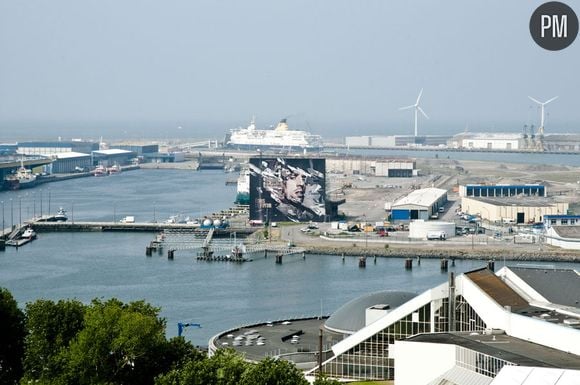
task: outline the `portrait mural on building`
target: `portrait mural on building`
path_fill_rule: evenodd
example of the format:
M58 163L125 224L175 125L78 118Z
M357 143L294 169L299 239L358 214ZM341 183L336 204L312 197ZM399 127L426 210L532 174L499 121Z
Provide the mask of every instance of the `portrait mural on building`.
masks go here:
M251 158L250 163L250 219L264 221L292 221L296 222L311 221L323 221L325 216L325 159L287 158Z

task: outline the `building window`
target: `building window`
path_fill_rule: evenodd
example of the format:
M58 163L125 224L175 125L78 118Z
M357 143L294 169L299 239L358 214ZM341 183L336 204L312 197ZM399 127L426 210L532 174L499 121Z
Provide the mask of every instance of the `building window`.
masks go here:
M566 225L568 224L568 220L566 219L561 219L561 225Z

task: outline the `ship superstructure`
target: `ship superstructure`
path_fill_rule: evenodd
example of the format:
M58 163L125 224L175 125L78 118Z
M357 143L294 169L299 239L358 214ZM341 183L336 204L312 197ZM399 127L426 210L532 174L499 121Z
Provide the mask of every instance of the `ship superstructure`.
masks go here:
M244 128L233 129L226 138L226 145L231 148L252 150L253 149L282 149L290 150L294 149L313 150L318 150L322 148L323 144L321 136L312 134L306 131L296 130L289 129L286 119L282 119L274 129L256 129L255 117L253 118L248 127Z

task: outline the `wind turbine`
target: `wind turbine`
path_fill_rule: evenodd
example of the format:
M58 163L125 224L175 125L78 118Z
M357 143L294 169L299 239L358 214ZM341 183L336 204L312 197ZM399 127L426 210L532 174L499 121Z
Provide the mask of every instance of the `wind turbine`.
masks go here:
M540 126L538 129L538 134L543 136L544 132L545 113L545 109L544 106L548 104L558 98L558 96L556 96L544 102L541 102L530 96L528 96L528 98L541 106L541 121Z
M417 137L418 135L418 110L425 118L430 119L427 115L419 105L420 100L422 95L423 89L421 89L415 104L408 106L399 108L399 110L405 110L413 108L414 110L414 136Z

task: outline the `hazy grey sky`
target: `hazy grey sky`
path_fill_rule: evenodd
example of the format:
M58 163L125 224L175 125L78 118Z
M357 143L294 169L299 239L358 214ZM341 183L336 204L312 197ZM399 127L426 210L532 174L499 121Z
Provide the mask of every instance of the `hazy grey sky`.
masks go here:
M528 31L529 17L541 1L487 1L287 0L0 0L0 123L5 130L20 122L59 123L89 128L101 122L133 122L126 127L137 128L136 122L192 130L207 126L227 128L244 123L255 113L262 125L272 124L282 116L297 114L296 121L309 122L313 131L326 133L351 127L361 129L412 132L412 112L396 110L414 102L420 88L424 88L423 108L432 119L419 125L422 133L435 134L444 128L463 129L467 123L473 130L512 125L514 131L530 120L537 124L539 114L526 95L545 100L559 94L560 98L548 107L547 131L579 131L580 40L561 52L548 52L535 45ZM580 1L567 1L580 14Z

